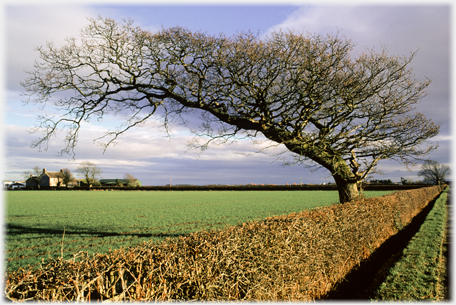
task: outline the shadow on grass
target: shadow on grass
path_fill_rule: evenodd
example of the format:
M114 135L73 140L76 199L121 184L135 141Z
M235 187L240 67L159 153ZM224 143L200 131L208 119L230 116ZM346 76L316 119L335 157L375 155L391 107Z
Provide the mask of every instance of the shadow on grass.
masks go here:
M389 269L392 268L397 261L402 258L403 250L408 244L413 237L419 230L428 214L432 209L438 197L433 200L418 214L414 217L410 224L405 227L395 235L391 237L380 246L369 258L364 261L356 268L356 267L346 276L342 282L326 295L320 298L324 300L370 300L374 295L379 286L384 282L388 274Z
M146 233L124 232L114 232L92 231L82 231L67 229L65 229L65 235L83 235L95 237L125 236L144 237L177 237L189 234L187 233ZM46 235L57 236L61 237L63 234L63 229L41 228L37 228L18 225L10 224L5 224L5 232L7 236L17 236L29 234L41 234ZM42 236L32 237L35 238L42 238Z

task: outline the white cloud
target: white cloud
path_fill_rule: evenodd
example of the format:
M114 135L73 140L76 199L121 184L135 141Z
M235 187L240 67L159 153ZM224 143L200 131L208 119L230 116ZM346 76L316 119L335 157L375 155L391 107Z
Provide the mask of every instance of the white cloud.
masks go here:
M357 12L357 8L353 6L329 6L305 6L293 12L285 21L280 24L275 26L268 31L270 34L273 30L284 29L291 29L305 33L334 33L342 29L344 33L358 33L360 34L372 32L372 20L363 20L359 18L356 18Z
M437 142L444 141L452 141L454 140L454 136L452 135L438 135L431 139L434 141L439 141Z
M46 45L46 41L51 41L57 45L64 43L64 39L70 37L78 36L81 28L87 23L87 17L96 17L95 13L89 8L75 5L10 5L5 7L6 53L7 59L8 89L23 90L18 84L28 76L23 72L33 70L33 65L38 55L34 48Z

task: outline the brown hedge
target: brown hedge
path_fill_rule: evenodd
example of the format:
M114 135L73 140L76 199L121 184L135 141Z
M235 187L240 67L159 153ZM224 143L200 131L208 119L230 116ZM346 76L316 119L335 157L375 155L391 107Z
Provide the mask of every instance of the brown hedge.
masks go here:
M110 253L90 256L80 251L72 260L53 260L39 270L20 270L5 275L5 296L11 300L49 300L53 301L124 300L162 301L169 300L295 300L304 301L317 299L332 289L354 267L369 256L382 243L401 229L432 200L442 191L439 187L428 187L415 190L402 191L376 198L270 218L263 221L251 222L217 231L202 231L177 239L169 239L159 244L145 243L133 248L116 250Z

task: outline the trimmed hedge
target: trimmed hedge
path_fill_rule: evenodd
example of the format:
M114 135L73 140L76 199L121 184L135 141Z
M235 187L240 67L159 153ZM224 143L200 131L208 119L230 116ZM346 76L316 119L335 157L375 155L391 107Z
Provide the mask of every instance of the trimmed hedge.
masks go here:
M389 272L389 274L376 292L375 299L384 300L436 300L440 298L438 288L440 277L440 261L442 256L443 244L445 237L445 229L448 215L446 206L448 189L438 199L420 229L410 242L408 246L404 249L402 257Z
M293 300L305 301L317 299L324 295L346 276L349 271L369 256L383 242L402 228L431 201L441 192L440 187L428 187L415 190L402 191L380 197L281 216L267 218L266 220L249 222L218 231L202 231L177 239L169 239L159 243L146 243L130 249L119 249L107 254L98 254L91 256L80 251L72 260L52 260L36 271L22 269L5 275L5 294L9 300L50 300L54 301L123 300L139 301L194 300Z

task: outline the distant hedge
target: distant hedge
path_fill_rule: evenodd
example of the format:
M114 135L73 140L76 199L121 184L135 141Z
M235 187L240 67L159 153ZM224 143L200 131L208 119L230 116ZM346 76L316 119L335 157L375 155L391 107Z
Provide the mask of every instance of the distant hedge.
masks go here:
M303 184L289 185L253 184L251 185L185 185L163 186L152 186L130 187L103 186L93 187L76 187L72 188L60 187L61 188L53 187L42 187L38 190L100 190L106 191L117 190L132 190L155 191L216 191L220 190L231 191L238 191L261 190L276 191L289 190L293 191L306 190L337 190L336 184L322 185L309 185ZM364 184L363 189L367 191L384 190L403 190L416 189L431 186L426 184L412 184L406 185L384 184ZM37 190L36 188L25 188L31 190Z
M431 201L442 191L439 186L398 192L379 197L282 216L270 217L263 221L253 221L221 230L200 231L178 239L168 239L160 243L146 243L133 248L116 250L107 254L96 254L91 256L83 252L76 254L74 259L66 260L58 259L42 266L40 270L23 269L7 274L5 292L7 299L17 301L29 300L76 301L103 300L118 301L221 300L279 300L310 301L322 297L342 281L349 271L365 259L388 238L400 230Z

